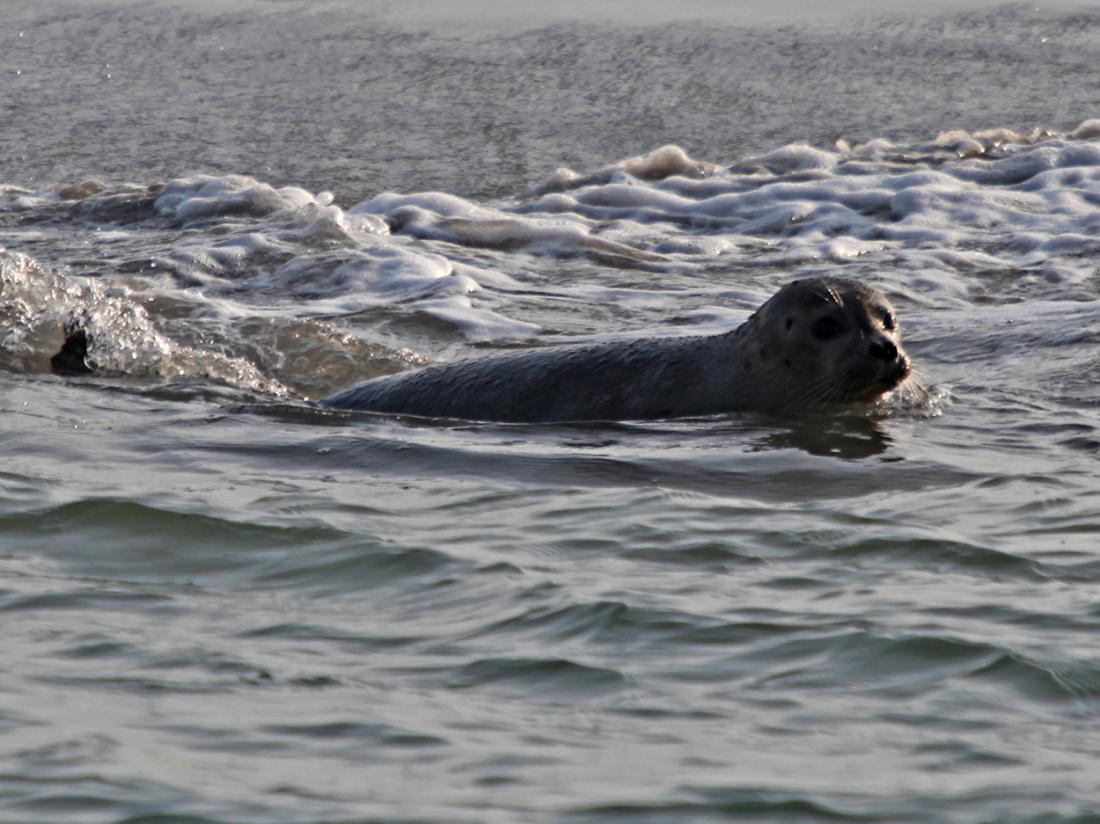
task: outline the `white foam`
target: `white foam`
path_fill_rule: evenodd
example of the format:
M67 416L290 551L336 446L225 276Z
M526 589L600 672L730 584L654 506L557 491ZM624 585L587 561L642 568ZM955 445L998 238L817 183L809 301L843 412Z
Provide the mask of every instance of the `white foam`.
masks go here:
M271 271L254 274L248 280L249 286L267 295L275 295L285 299L292 298L299 315L321 315L356 312L364 309L436 296L441 293L465 293L475 291L480 287L470 277L455 273L452 263L443 256L418 254L396 247L376 247L371 250L344 257L344 261L300 255Z
M495 211L454 195L441 192L427 192L412 194L400 194L392 192L384 192L347 210L352 214L392 215L407 209L410 215L421 213L429 213L439 217L461 217L488 220L498 216Z
M953 261L969 269L1035 268L1052 281L1084 280L1092 275L1086 257L1096 253L1090 233L1100 231L1100 141L1094 135L1095 121L1087 121L1071 137L992 130L971 135L960 132L943 134L925 148L907 149L881 139L853 149L842 144L835 153L798 145L783 147L697 181L679 177L649 181L637 179L573 180L574 187L501 207L537 222L541 216L572 214L586 219L585 231L639 250L684 255L713 253L715 248L696 242L702 236L722 239L719 255L754 246L755 239L772 238L776 264L825 259L838 263L882 261L884 270L947 265L917 253L922 247L953 250ZM867 164L873 155L889 162ZM952 287L944 294L958 294L962 289ZM972 143L979 149L958 151ZM947 279L963 276L947 271ZM957 159L946 160L945 149Z
M647 168L628 159L592 175L558 174L557 185L528 196L483 205L441 193L379 196L358 208L386 218L400 235L473 246L497 253L592 257L597 265L617 259L616 266L672 272L692 271L704 258L776 271L845 274L871 279L902 294L918 289L947 306L967 302L975 273L1019 271L1022 279L1038 284L1088 283L1100 225L1100 142L1084 123L1073 136L995 130L946 133L925 144L909 148L883 139L854 147L840 143L834 152L795 144L720 169L704 163L706 174L633 175ZM555 291L579 295L580 284L562 281ZM667 152L689 171L695 163L683 152Z
M523 248L530 254L561 256L585 255L600 258L620 258L642 262L655 262L662 258L660 253L595 235L592 230L592 221L578 214L537 214L533 208L524 206L503 210L479 205L455 196L437 192L410 195L383 194L351 209L350 214L384 214L398 232L417 237L488 248ZM566 197L564 209L576 202Z
M793 172L811 170L830 171L836 168L840 159L838 154L803 144L791 144L761 155L744 159L737 164L737 168L749 170L765 170L773 174L781 175Z
M245 176L232 175L223 177L197 176L170 181L155 200L154 209L159 216L171 218L183 224L206 218L234 214L265 215L284 210L291 211L311 205L326 206L332 203L332 194L327 192L315 195L296 187L286 187L278 189Z
M508 318L487 308L475 308L471 300L466 295L453 295L421 303L419 308L428 314L452 325L461 332L466 339L475 342L522 340L530 338L539 332L539 326Z
M7 212L24 212L39 208L58 202L59 198L56 192L51 191L35 192L16 186L6 185L0 185L0 213Z
M172 252L160 259L160 266L191 282L200 282L209 294L233 294L220 305L236 317L268 310L272 304L301 315L357 312L366 308L446 294L464 294L480 287L469 274L457 274L445 256L409 249L404 241L390 241L387 222L365 207L345 211L332 203L328 192L317 195L292 187L278 189L243 176L212 177L204 176L171 181L156 200L156 214L183 223L216 220L221 238L213 240L210 234L180 235ZM443 195L420 198L441 207L467 204L459 198ZM380 205L394 200L381 197Z
M1082 140L1100 138L1100 119L1088 119L1080 124L1070 135L1073 139Z
M244 358L228 356L216 350L198 349L174 341L159 330L143 304L128 288L95 280L75 279L45 268L28 256L0 251L0 294L4 294L0 316L6 333L0 341L0 356L6 368L29 372L49 371L49 357L59 349L67 329L82 329L88 337L88 364L101 373L131 376L154 376L163 378L198 377L265 394L284 395L289 393L279 382L263 375L257 367Z

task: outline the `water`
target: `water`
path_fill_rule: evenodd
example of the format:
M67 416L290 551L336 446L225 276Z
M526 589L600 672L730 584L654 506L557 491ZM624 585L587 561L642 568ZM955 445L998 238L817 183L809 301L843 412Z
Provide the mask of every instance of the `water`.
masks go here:
M1094 85L1100 13L1068 6L898 9L693 6L683 19L655 5L519 15L497 7L247 3L240 6L8 1L0 44L0 591L5 665L0 676L0 820L16 822L1092 821L1100 804L1099 556L1100 135ZM554 425L435 422L318 409L311 400L372 375L523 346L729 329L792 277L827 273L866 279L890 295L925 390L852 414ZM48 362L74 324L88 331L94 375L55 377Z

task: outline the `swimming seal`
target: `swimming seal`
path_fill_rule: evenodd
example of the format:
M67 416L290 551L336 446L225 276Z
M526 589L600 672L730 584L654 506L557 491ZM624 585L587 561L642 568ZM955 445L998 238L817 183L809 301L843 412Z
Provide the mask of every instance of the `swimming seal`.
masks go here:
M880 292L860 282L828 277L794 281L784 286L743 324L729 333L708 336L648 338L580 346L540 349L450 363L370 380L323 399L328 407L483 421L532 422L659 419L742 411L793 412L834 404L875 401L902 383L911 373L910 361L900 344L900 327L893 308Z

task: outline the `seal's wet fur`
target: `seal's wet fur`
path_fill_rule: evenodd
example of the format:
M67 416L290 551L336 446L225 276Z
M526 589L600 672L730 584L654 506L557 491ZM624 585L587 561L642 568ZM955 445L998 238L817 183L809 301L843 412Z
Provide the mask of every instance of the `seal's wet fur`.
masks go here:
M901 383L910 373L909 361L900 345L900 329L891 306L881 293L861 283L837 278L818 278L788 283L737 329L720 335L685 337L651 337L581 346L538 349L479 359L464 360L371 380L324 399L324 406L466 420L530 422L661 419L742 411L787 412L830 404L874 401Z

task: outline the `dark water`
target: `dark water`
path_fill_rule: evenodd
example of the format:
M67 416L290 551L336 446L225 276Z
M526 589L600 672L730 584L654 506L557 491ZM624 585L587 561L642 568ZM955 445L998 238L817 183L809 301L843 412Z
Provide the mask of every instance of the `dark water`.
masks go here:
M288 2L222 6L14 1L0 32L0 504L0 820L15 822L1083 822L1100 820L1100 555L1100 269L1100 138L1095 77L1100 27L1097 11L1014 6L802 16L713 12L698 20L624 6L585 15ZM533 426L415 420L320 410L309 400L367 376L519 346L732 327L790 278L822 272L868 280L891 295L923 387L875 409L810 415ZM73 324L88 330L93 375L56 377L48 362Z

